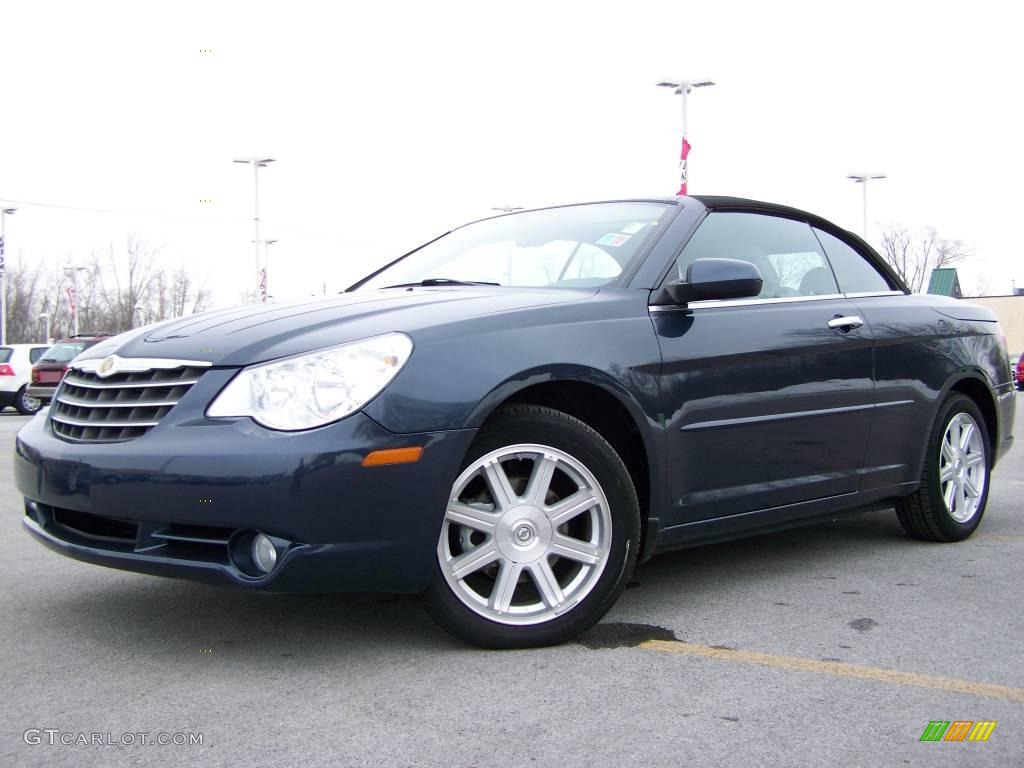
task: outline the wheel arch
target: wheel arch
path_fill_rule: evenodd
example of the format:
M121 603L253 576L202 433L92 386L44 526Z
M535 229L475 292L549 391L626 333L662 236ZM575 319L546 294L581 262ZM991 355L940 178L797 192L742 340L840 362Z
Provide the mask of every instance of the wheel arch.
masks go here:
M657 424L648 417L639 403L620 382L600 371L579 366L561 366L556 370L532 371L504 382L489 393L471 414L468 426L478 428L502 406L507 404L524 403L546 406L566 413L582 421L599 433L611 444L626 465L636 489L641 512L641 533L640 558L645 559L652 554L660 531L659 511L662 507L662 491L661 452L656 432Z
M981 412L985 423L989 443L987 447L990 453L991 459L990 465L994 466L998 453L998 447L1000 443L999 420L995 394L989 384L980 371L972 371L963 373L949 381L939 401L939 406L952 393L957 392L965 395L973 401Z
M930 436L935 428L943 404L952 393L963 394L972 400L982 413L988 435L988 448L991 459L989 467L994 467L999 443L999 420L995 394L981 370L968 368L949 376L941 388L934 390L934 398L930 399L926 411L922 414L920 428L925 437L921 440L917 454L908 457L906 466L909 471L905 481L917 483L924 468Z

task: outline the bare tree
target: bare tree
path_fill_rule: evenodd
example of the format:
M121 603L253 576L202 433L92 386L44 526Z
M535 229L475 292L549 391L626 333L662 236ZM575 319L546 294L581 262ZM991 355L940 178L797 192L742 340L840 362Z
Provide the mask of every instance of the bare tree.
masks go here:
M195 286L192 280L184 269L178 269L171 274L168 285L169 299L168 314L161 314L160 319L200 313L209 308L211 297L208 289L204 286Z
M974 285L974 290L971 295L977 297L988 295L991 289L991 282L989 276L981 273L975 280Z
M108 258L111 281L104 284L105 290L104 298L109 319L114 331L120 332L135 327L139 307L144 307L150 298L151 284L157 270L157 257L160 249L148 245L138 237L129 235L126 240L126 247L123 254L117 254L113 246L109 247Z
M920 292L924 286L925 279L933 269L955 266L970 257L971 252L961 240L941 238L933 226L915 234L904 227L891 225L883 228L881 255L900 276L913 292Z
M92 253L84 276L80 275L77 281L77 289L74 299L78 309L80 331L105 331L109 324L107 309L107 290L105 284L106 277L98 254ZM58 289L62 299L68 300L69 327L71 323L71 311L68 293L71 283L65 278Z
M238 303L244 305L260 303L260 297L258 291L255 289L248 289L238 293Z
M45 285L45 277L41 266L37 264L32 267L26 266L20 254L17 263L8 264L7 275L4 286L5 294L5 326L8 339L35 338L39 315L43 311L40 307L40 297Z
M135 236L129 236L122 251L111 245L103 254L93 253L84 271L78 275L76 300L81 331L121 332L143 324L206 311L212 298L207 288L196 284L193 278L182 268L170 271L161 266L158 249ZM54 338L70 335L72 326L68 289L70 281L61 268L48 270L37 264L29 267L20 260L9 265L6 292L8 312L8 338L13 343L39 341L43 332L37 317L44 312L50 314L51 334Z

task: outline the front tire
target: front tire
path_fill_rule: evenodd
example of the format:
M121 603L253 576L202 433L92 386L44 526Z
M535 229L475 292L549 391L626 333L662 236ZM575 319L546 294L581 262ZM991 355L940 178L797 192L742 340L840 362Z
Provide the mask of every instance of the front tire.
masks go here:
M922 540L944 542L960 541L970 537L980 524L987 503L990 469L990 443L984 419L974 400L955 392L941 406L929 440L920 487L915 494L897 501L896 510L900 523L909 535Z
M14 405L19 414L24 415L32 415L38 412L42 408L42 403L39 399L27 396L27 386L23 386L18 392L15 399Z
M504 406L483 426L466 455L460 476L453 485L437 547L434 576L426 602L435 620L452 635L484 648L522 648L563 643L596 623L609 609L624 588L636 562L640 530L639 504L629 472L611 445L586 424L560 411L533 405Z

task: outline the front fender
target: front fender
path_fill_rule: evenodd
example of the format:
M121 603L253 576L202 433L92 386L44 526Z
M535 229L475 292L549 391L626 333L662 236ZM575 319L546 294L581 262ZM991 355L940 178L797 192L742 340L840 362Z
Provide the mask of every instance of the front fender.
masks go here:
M662 410L657 373L660 365L660 351L647 310L646 292L623 289L601 294L581 303L533 308L516 316L488 316L462 324L423 329L415 335L416 350L400 374L364 411L391 432L420 433L427 424L432 431L477 427L501 400L525 386L550 380L576 380L599 385L620 399L638 421L656 423Z

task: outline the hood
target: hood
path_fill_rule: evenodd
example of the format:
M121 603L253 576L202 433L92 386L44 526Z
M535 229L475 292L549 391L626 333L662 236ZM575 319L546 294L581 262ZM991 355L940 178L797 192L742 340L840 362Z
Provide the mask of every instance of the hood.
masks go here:
M446 286L345 293L327 298L288 304L263 304L229 308L165 322L112 337L83 352L77 360L101 358L116 352L121 357L169 358L207 362L221 366L247 365L395 331L405 332L414 338L420 329L537 307L584 300L597 293L596 289L507 288L487 286Z

